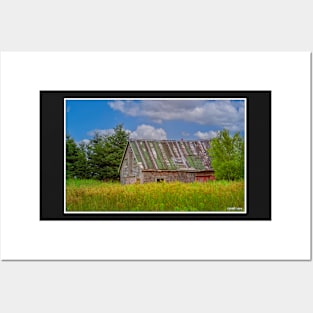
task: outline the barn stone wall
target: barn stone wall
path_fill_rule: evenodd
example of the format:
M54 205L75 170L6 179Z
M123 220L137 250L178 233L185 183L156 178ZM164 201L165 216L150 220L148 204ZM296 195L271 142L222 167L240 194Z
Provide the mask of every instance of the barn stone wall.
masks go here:
M145 183L151 182L155 182L159 180L163 180L167 182L179 181L188 183L189 182L194 182L195 180L196 175L206 176L206 175L210 176L214 174L212 171L203 172L199 172L177 171L142 171L142 182Z

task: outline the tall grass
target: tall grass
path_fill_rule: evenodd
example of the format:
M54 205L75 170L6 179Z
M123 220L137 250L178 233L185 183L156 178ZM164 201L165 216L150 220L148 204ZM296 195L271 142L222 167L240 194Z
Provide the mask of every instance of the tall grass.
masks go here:
M183 183L179 182L169 183L150 183L144 184L122 185L118 183L107 183L91 180L67 180L66 185L66 203L67 211L170 211L227 211L228 207L244 208L244 181L231 182L223 181L212 181L205 183Z

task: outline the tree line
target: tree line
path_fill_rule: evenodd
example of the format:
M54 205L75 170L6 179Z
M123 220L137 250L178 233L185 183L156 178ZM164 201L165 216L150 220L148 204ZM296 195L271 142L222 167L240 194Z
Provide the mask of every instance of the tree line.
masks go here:
M82 142L77 144L71 136L67 134L66 141L66 178L109 180L118 180L119 176L118 169L126 146L129 139L129 133L123 129L123 125L119 124L114 129L112 134L102 134L95 132L94 136L88 143ZM232 137L228 131L224 129L218 132L217 137L211 139L210 146L208 150L208 155L210 156L215 176L217 180L236 180L244 178L244 141L240 134L236 132Z
M129 134L124 130L122 125L118 124L114 129L112 134L102 134L96 131L93 137L88 143L80 142L78 145L70 135L66 135L66 178L109 180L115 180L119 179L118 170L123 153L129 138Z

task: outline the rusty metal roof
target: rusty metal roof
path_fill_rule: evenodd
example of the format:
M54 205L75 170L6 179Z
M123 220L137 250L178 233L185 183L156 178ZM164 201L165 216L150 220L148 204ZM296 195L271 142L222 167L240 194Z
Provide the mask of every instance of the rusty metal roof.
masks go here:
M210 158L206 152L210 145L210 140L192 141L186 141L182 140L178 141L174 140L130 140L129 144L137 161L141 163L144 170L195 170L199 171L212 170Z

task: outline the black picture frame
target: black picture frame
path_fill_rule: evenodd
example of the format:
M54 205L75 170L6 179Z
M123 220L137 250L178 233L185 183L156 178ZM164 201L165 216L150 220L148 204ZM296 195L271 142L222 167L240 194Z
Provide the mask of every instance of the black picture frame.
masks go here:
M40 91L40 220L151 220L266 220L271 220L271 91ZM64 214L64 188L65 184L64 177L64 98L196 98L246 98L246 140L247 148L246 167L247 171L246 178L246 202L247 212L243 214L221 213L212 214L208 213L193 213L183 214L165 213L161 214L157 213L116 213L86 213Z

